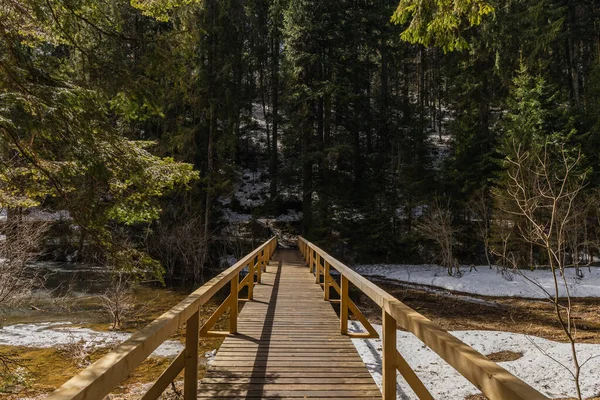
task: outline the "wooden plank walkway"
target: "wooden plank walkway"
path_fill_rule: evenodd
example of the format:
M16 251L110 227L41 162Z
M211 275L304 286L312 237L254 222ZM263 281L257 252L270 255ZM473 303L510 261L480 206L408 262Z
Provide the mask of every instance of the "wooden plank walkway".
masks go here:
M262 284L254 286L254 301L245 304L238 317L238 334L225 339L199 387L198 398L306 398L381 399L381 393L348 336L341 336L339 318L329 302L323 301L323 291L296 250L278 250L262 275Z

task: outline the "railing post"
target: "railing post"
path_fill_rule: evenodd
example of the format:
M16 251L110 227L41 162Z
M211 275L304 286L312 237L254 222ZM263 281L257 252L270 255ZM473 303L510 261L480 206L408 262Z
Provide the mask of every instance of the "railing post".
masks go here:
M397 368L396 355L396 320L383 309L382 314L382 331L383 335L382 340L382 375L383 379L382 384L382 400L396 400L396 372Z
M349 299L348 295L349 283L348 279L343 275L341 275L340 288L340 298L341 296L340 303L340 330L342 335L346 335L348 331L348 317Z
M316 283L319 284L320 282L320 272L321 268L320 265L321 257L317 252L315 270Z
M230 284L231 292L230 296L231 296L230 314L229 333L232 334L237 334L237 328L238 306L238 292L239 276L238 272L232 279Z
M192 400L197 398L198 376L198 352L199 330L199 309L187 320L186 329L185 365L184 370L184 400Z
M253 300L253 296L254 278L254 268L255 264L254 262L254 258L252 258L252 259L248 265L249 280L248 281L248 300Z
M329 290L330 270L330 264L326 261L324 261L324 299L325 301L329 301L329 294L330 288Z
M265 256L265 252L263 248L263 251L259 253L258 260L257 283L261 283L261 279L264 262Z
M309 248L309 269L310 273L313 273L313 261L314 253L312 248Z

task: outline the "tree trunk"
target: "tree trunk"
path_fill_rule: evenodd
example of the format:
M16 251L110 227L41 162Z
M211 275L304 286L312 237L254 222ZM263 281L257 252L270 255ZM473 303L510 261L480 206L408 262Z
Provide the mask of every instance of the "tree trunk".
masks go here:
M303 195L302 199L303 219L303 231L305 235L309 234L310 229L312 222L312 205L313 181L312 171L313 167L312 156L312 125L309 121L310 105L305 100L302 106L304 118L302 120L301 125L303 141L302 149L303 169Z
M270 197L272 201L277 196L278 184L278 126L279 96L279 71L280 43L278 21L274 21L274 32L272 38L272 49L271 72L271 82L272 118L272 139L271 143L272 147L270 157L270 175L271 179L270 186Z

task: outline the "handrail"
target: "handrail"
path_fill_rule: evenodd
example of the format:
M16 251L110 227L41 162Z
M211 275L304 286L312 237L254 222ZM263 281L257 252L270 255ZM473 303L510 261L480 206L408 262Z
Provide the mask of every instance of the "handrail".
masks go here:
M209 299L228 283L231 283L230 307L233 305L230 322L230 333L236 333L239 272L248 265L251 278L246 283L251 294L255 275L260 277L263 267L267 264L277 245L277 238L273 237L254 250L232 266L209 281L162 315L99 360L76 375L48 396L52 400L80 399L84 400L102 399L120 383L162 343L185 324L186 328L186 348L172 363L143 398L157 398L171 381L181 370L185 369L184 384L184 399L196 399L197 393L198 364L199 310Z
M400 371L420 399L429 399L433 398L396 349L396 324L412 333L479 389L485 395L492 400L540 400L548 398L434 323L336 259L317 246L303 238L298 237L298 246L311 271L315 271L318 280L319 274L333 268L340 273L341 333L347 335L348 303L348 282L353 284L382 308L383 334L382 342L383 362L382 368L383 382L383 400L396 399L396 370ZM330 290L326 282L325 291ZM327 276L325 282L329 281Z

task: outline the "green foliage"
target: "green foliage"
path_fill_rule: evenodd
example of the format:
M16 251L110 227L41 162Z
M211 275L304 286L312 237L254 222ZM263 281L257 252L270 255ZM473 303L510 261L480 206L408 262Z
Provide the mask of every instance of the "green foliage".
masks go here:
M426 46L433 45L441 47L444 52L469 49L469 45L464 36L464 32L467 28L480 25L485 16L494 12L494 8L487 2L483 0L401 0L396 10L392 16L391 21L396 24L404 24L409 22L407 27L401 34L402 39L414 44L418 43Z
M162 22L168 22L172 17L175 10L181 7L191 5L200 4L201 0L131 0L131 5L136 8L142 11L143 15L152 17Z
M72 3L26 1L2 6L5 21L1 26L0 55L0 208L26 208L51 204L69 211L75 222L107 254L112 253L113 265L124 270L138 269L160 276L161 267L132 242L118 245L113 226L149 223L158 219L161 211L160 198L175 190L187 188L199 175L191 165L152 154L149 141L139 140L139 130L131 129L133 124L166 117L160 107L150 96L146 88L130 87L131 82L124 77L133 73L128 59L136 53L123 53L124 44L142 40L132 32L125 32L131 18L141 18L128 4L114 2L102 3L82 1Z
M331 1L242 0L10 1L0 8L0 207L67 209L81 229L81 243L91 242L101 248L106 261L130 270L160 271L144 254L148 237L160 243L157 232L194 220L193 268L199 270L214 263L222 226L219 198L230 198L241 169L261 171L264 183L283 190L270 192L270 204L254 208L235 203L235 210L261 217L287 206L304 211L306 235L353 249L356 257L396 261L427 252L414 230L434 192L448 199L455 224L461 227L460 242L477 242L466 208L467 198L502 184L502 162L515 143L532 151L551 144L584 151L583 164L598 166L600 118L597 26L600 12L595 1L526 0L513 2L474 0ZM267 114L263 125L254 119L257 106ZM590 179L596 187L600 181L597 168ZM198 281L201 274L181 267Z
M547 139L544 127L546 123L548 111L543 106L543 97L545 94L545 84L544 79L540 76L536 77L532 77L529 73L526 66L522 62L513 81L513 86L507 101L507 112L504 117L503 122L505 155L516 142L525 149L534 151L543 147Z

